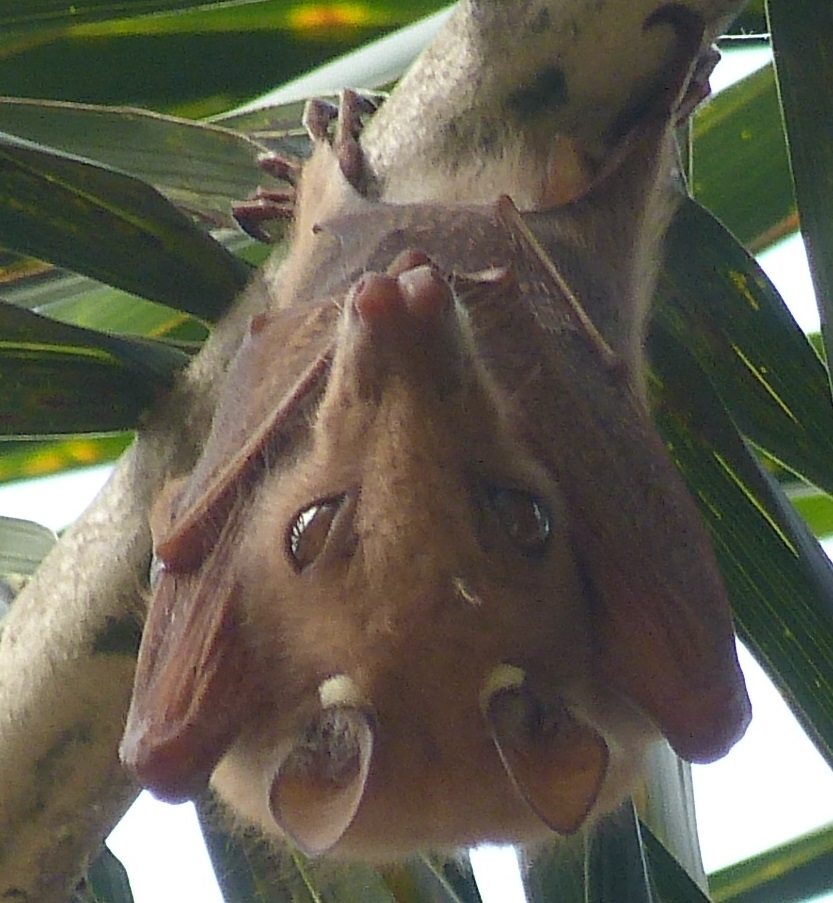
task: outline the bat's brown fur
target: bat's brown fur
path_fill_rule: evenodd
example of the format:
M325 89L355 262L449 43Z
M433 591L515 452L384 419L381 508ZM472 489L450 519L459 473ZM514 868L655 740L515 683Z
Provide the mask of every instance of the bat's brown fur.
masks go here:
M728 604L699 515L646 415L642 338L668 213L671 112L667 104L637 123L607 170L595 174L581 196L561 208L521 216L507 199L485 207L372 203L344 177L338 150L322 139L302 178L293 245L276 295L256 318L227 377L204 455L191 475L171 485L155 511L153 529L159 571L122 756L143 781L168 799L192 795L214 770L214 783L237 811L272 833L284 828L309 851L382 860L425 848L450 848L487 840L528 842L554 828L567 834L627 794L646 745L661 733L686 757L702 761L723 754L746 727L749 707L736 659ZM319 826L275 803L289 779L293 793L307 786L321 811ZM335 739L323 730L322 712L342 713L347 732ZM321 693L335 676L346 693L329 711ZM516 684L495 690L494 674L516 675ZM358 749L371 757L368 774L360 773ZM544 520L548 535L533 544ZM527 763L546 772L537 781Z

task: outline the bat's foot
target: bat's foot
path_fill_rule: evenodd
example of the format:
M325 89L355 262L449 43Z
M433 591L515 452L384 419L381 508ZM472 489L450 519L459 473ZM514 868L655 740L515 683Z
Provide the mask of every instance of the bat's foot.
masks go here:
M320 98L308 101L304 112L303 123L312 139L317 142L326 141L331 144L345 179L361 194L365 194L366 180L363 154L359 140L363 126L363 116L375 114L381 98L361 94L351 89L345 89L341 94L338 106ZM331 136L330 129L333 122L335 127Z
M299 162L275 153L266 153L258 157L257 163L261 170L279 180L287 183L294 188L298 185L303 166Z
M240 227L252 237L265 243L272 243L277 239L264 225L278 221L285 222L291 220L294 214L295 198L294 192L286 192L261 188L250 199L232 205L232 215Z
M710 78L722 56L716 46L713 45L700 52L695 62L694 67L677 106L676 111L677 125L685 122L694 111L711 93Z
M382 97L365 95L347 88L341 93L339 105L319 97L307 101L302 122L314 143L327 142L333 148L341 170L348 183L360 193L365 194L366 182L363 153L359 141L363 126L363 116L375 114ZM302 168L300 164L277 154L265 154L258 159L258 165L263 171L288 185L288 190L259 188L253 196L232 206L232 215L242 229L256 240L273 243L277 237L267 228L270 223L285 223L293 218L296 201L295 189L299 181Z
M261 170L279 180L287 183L289 190L260 188L250 198L232 205L231 212L240 227L253 238L266 243L272 243L277 239L265 226L269 223L290 221L293 217L296 198L295 190L302 168L300 164L277 154L270 153L260 156L257 163Z
M704 21L701 14L677 3L672 2L660 7L646 19L643 28L647 30L661 24L669 25L675 32L677 47L675 58L668 71L664 87L656 99L655 110L660 116L672 116L678 124L684 122L711 92L709 79L720 59L720 53L714 45L703 49Z

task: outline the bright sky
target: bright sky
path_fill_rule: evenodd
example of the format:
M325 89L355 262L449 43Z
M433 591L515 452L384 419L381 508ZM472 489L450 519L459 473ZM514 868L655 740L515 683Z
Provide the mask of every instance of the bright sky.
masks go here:
M745 738L719 763L694 768L696 799L703 854L708 872L833 821L833 774L803 734L776 691L754 661L742 649L742 659L756 716ZM136 903L175 903L197 900L201 903L223 903L198 833L191 804L174 807L159 803L143 793L110 838L109 845L129 870ZM106 478L107 468L98 468L0 489L0 514L35 520L58 530L80 514ZM760 259L805 330L818 330L818 316L800 239L793 237ZM497 854L492 851L485 855L483 903L511 903L513 892L505 884L507 851ZM728 77L722 63L712 82L716 88ZM833 893L817 900L833 901Z

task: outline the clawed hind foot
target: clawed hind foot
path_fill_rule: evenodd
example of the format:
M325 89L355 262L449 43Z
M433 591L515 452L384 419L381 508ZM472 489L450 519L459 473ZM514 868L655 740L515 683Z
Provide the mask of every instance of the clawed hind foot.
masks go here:
M341 94L338 105L320 98L308 100L303 115L303 124L314 143L327 142L333 149L344 177L358 192L364 193L366 179L363 156L359 140L363 126L363 116L371 115L378 109L380 98L361 94L351 89L345 89ZM245 232L258 240L271 243L275 238L265 226L270 222L291 220L294 214L296 199L296 189L302 167L296 162L276 154L266 154L258 159L258 165L263 171L288 185L288 189L259 188L251 198L233 205L231 214Z

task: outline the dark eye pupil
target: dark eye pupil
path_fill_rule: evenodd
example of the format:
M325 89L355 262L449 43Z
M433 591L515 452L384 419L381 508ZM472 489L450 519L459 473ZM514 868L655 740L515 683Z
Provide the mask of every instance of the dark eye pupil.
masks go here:
M492 488L489 493L489 500L503 528L511 540L522 554L532 556L542 554L551 535L552 523L550 512L540 499L530 493L521 490L506 488Z
M294 566L300 572L313 563L323 549L328 537L335 517L343 500L343 495L335 498L318 501L301 510L290 524L287 535L287 551Z

